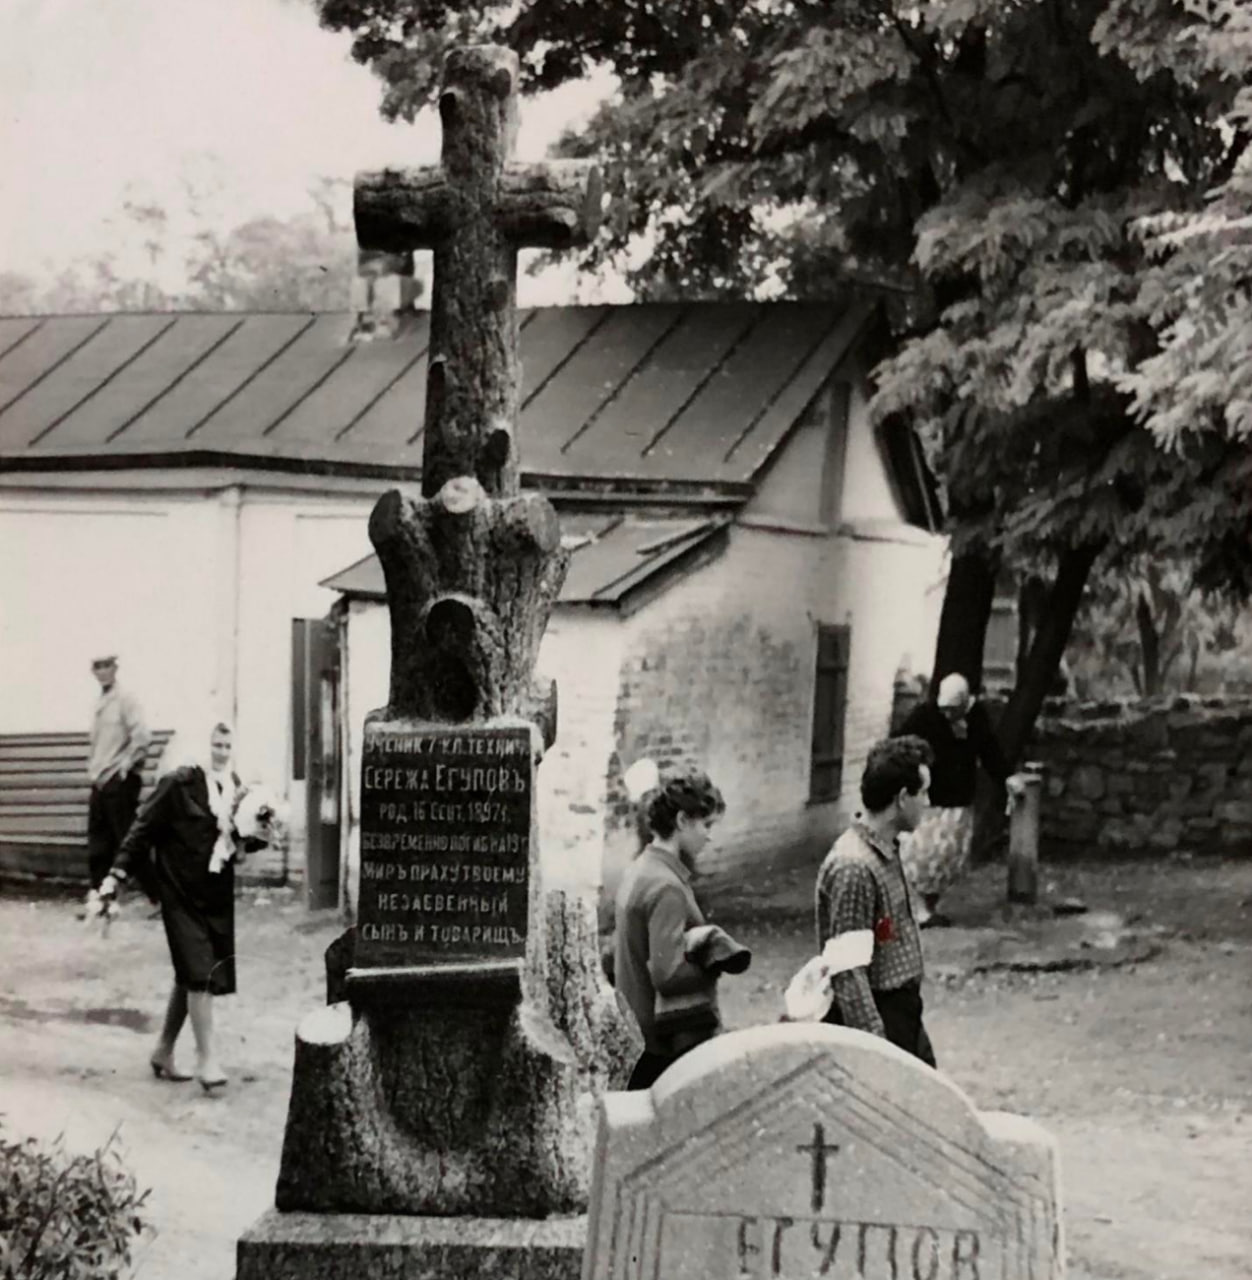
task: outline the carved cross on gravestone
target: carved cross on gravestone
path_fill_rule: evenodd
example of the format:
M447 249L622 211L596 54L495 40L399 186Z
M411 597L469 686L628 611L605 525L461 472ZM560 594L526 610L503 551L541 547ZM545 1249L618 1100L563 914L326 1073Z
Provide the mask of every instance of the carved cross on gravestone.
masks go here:
M582 242L595 229L601 196L598 172L588 162L509 163L517 126L517 56L497 46L455 48L447 57L439 106L443 127L442 166L359 175L354 215L361 248L392 251L433 248L434 275L422 487L425 505L391 492L378 502L369 529L383 568L391 613L392 671L389 713L454 723L516 713L540 723L546 744L554 732L555 690L533 686L533 666L547 617L567 565L553 508L540 495L519 496L516 424L519 377L515 302L517 254L521 246L566 247Z
M394 251L433 249L434 269L422 492L429 499L454 477L474 476L488 493L502 497L518 492L517 455L512 439L518 404L519 369L515 304L518 249L525 247L564 248L579 244L595 231L602 194L598 170L586 161L567 161L521 164L510 161L517 129L517 59L510 51L494 46L476 46L452 50L447 57L439 109L443 130L441 166L358 175L355 194L355 222L361 248Z
M816 1215L824 1209L827 1170L826 1165L827 1158L840 1150L838 1144L826 1144L824 1127L820 1122L813 1125L813 1137L811 1143L801 1145L796 1149L802 1154L808 1154L811 1158L811 1209Z

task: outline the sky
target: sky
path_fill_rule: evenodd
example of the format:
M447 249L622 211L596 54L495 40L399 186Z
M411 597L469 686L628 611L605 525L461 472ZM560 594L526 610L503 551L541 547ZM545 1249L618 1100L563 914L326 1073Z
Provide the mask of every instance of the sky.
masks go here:
M439 145L438 122L432 112L414 125L384 123L378 112L381 88L369 71L350 60L350 36L321 30L308 0L2 0L4 38L0 56L0 157L7 195L0 225L0 268L44 278L76 258L93 256L120 242L116 216L127 198L156 201L172 211L176 228L188 180L206 195L201 208L223 231L261 213L286 216L311 209L306 190L320 175L350 179L356 170L437 161ZM523 102L518 156L538 159L564 127L586 117L609 87L608 81L568 87L538 102ZM566 271L536 287L522 279L523 301L563 301L576 285ZM126 244L122 260L141 251L137 243Z

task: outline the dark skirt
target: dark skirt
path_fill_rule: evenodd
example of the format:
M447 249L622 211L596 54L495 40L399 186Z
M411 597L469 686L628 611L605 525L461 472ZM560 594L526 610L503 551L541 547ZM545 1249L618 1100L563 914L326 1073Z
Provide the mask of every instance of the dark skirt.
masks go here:
M686 1035L671 1038L669 1051L662 1053L645 1050L636 1064L626 1087L627 1092L649 1088L674 1063L685 1054L716 1035L720 1024L715 1017L712 1024Z
M207 991L214 995L227 995L236 993L234 926L234 874L232 864L212 875L198 868L200 875L173 874L166 858L158 855L157 870L158 889L164 927L177 983L188 991Z

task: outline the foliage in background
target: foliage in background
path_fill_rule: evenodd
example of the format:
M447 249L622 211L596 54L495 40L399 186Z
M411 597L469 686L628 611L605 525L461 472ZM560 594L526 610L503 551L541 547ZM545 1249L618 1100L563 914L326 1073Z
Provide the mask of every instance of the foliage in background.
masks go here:
M1070 674L1080 696L1113 696L1128 693L1146 697L1172 692L1218 692L1252 692L1252 609L1209 595L1196 586L1190 567L1174 559L1140 557L1126 567L1094 576L1076 622L1067 655ZM1245 667L1241 683L1235 667Z
M1171 267L1185 281L1198 273L1206 192L1224 190L1230 222L1239 223L1251 60L1233 0L924 0L670 0L663 4L608 0L589 11L561 0L475 0L457 7L417 0L319 0L322 24L354 33L353 53L383 80L383 115L410 118L435 96L442 54L454 42L493 40L517 50L527 88L551 88L601 65L616 73L621 91L563 151L606 158L613 201L605 231L584 258L588 267L621 264L644 297L749 296L831 297L865 287L890 300L891 331L882 334L875 415L914 425L946 490L955 548L934 669L979 675L998 568L1025 559L1055 566L1035 640L1000 727L1010 757L1017 754L1059 666L1091 567L1115 551L1123 558L1163 548L1190 557L1205 584L1252 589L1252 460L1243 440L1215 432L1170 437L1153 418L1165 372L1149 363L1182 339L1161 299ZM1188 225L1198 254L1190 260L1152 232ZM1227 293L1239 292L1244 262L1232 259ZM1201 372L1202 386L1219 402L1223 383Z
M1191 210L1144 219L1138 226L1155 263L1143 282L1153 322L1161 335L1160 349L1123 381L1149 426L1167 444L1176 445L1197 434L1216 431L1246 441L1252 437L1252 259L1252 153L1242 149L1226 176ZM1252 8L1241 0L1193 0L1193 7L1206 17L1191 33L1190 45L1183 50L1145 49L1149 68L1185 58L1194 65L1192 80L1214 75L1238 87L1227 117L1232 132L1245 140L1252 132L1252 90L1247 81L1252 60Z
M349 183L325 178L309 191L311 209L286 219L260 215L230 227L214 204L213 191L186 181L180 208L138 195L126 202L114 225L115 246L94 259L68 263L49 284L21 272L0 272L0 314L159 310L222 311L234 310L341 311L346 308L356 267L356 236L347 212Z
M91 1155L70 1156L59 1137L49 1145L33 1139L15 1140L0 1133L0 1280L115 1280L130 1263L132 1246L145 1229L143 1211L148 1191L139 1191L133 1175L122 1164L113 1136Z

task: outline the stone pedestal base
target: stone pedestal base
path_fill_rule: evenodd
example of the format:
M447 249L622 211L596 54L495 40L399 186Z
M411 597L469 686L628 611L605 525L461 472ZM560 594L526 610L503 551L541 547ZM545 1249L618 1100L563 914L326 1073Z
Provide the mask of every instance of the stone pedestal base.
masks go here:
M352 1214L281 1213L271 1209L238 1240L236 1280L460 1280L580 1280L588 1224L584 1216L535 1220Z

